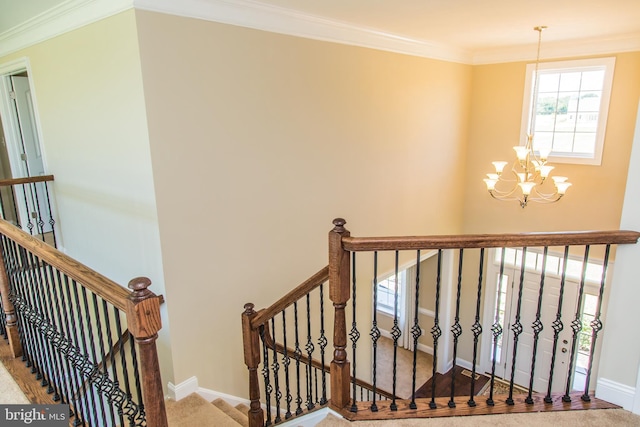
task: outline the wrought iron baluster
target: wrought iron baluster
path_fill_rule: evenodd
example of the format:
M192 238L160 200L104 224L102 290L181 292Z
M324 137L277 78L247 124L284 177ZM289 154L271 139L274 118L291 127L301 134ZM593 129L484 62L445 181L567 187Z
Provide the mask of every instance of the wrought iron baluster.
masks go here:
M125 351L125 344L124 340L120 352L120 361L122 368L122 373L125 395L128 400L132 400L132 395L128 362ZM119 311L116 307L113 307L114 317L117 335L122 341L125 338L123 333L121 315ZM127 418L131 426L134 422L135 414L127 413ZM121 419L123 414L122 407L120 405L118 410ZM129 340L132 341L134 338L130 336Z
M590 248L590 245L585 245L585 252L583 260L582 271L579 288L575 317L571 324L571 326L573 333L569 362L568 373L565 391L565 394L562 398L563 402L571 402L570 392L576 353L576 349L578 344L578 336L582 329L583 323L581 319L582 315L583 300L585 283L586 283L586 275L588 264Z
M22 226L20 219L20 216L18 211L18 207L16 201L18 200L16 197L14 186L10 186L11 197L13 207L14 218L16 219L16 223L17 227L23 229Z
M94 365L98 365L99 361L96 353L92 319L88 304L87 293L86 289L80 285L80 292L82 296L82 300L84 309L84 313L85 325L87 330L88 338L84 345L89 348L90 354L87 351L87 355ZM97 411L99 406L104 419L104 404L98 395L97 397L90 382L88 382L87 387L92 401L94 405L93 410L93 422L95 423L98 419ZM78 283L74 281L74 285L78 288ZM98 404L94 403L98 399Z
M319 289L320 301L320 336L318 340L318 343L320 347L321 360L322 372L321 370L322 390L322 395L319 401L319 405L326 405L327 403L326 371L327 367L325 365L325 349L328 343L328 341L325 335L324 322L324 294L323 292L324 284L321 284Z
M557 308L556 318L552 324L552 328L554 329L554 337L552 355L551 360L548 386L547 393L544 399L545 403L553 403L551 395L552 385L554 377L554 372L557 350L557 346L559 339L559 334L564 328L562 320L562 308L564 293L567 267L570 247L565 245L562 268L560 287Z
M271 368L273 372L275 396L275 407L276 413L275 417L274 422L277 423L281 422L280 405L282 394L279 383L279 370L280 368L276 346L277 339L275 325L275 319L271 317L271 327L273 343L274 343L272 351L273 353L273 362Z
M122 350L121 348L125 343L119 342L120 347L116 348L114 345L114 341L112 331L113 325L110 318L109 311L109 306L107 302L104 298L101 298L102 304L102 311L105 321L105 325L107 326L106 333L107 343L109 351L108 350L109 361L111 368L114 386L116 388L120 389L119 377L117 371L115 353ZM118 424L116 424L114 420L114 425L124 425L124 420L121 408L114 405L110 400L107 393L107 400L111 403L110 412L115 417L114 411L117 411L118 415ZM107 369L105 359L105 370Z
M500 323L501 291L503 285L503 281L506 247L501 248L501 253L499 273L497 293L497 298L494 322L491 329L493 338L492 351L492 363L490 383L490 393L486 403L490 406L494 406L495 404L493 397L495 381L495 372L497 360L497 352L498 342L503 332L503 329Z
M139 372L139 365L137 359L137 351L135 341L135 339L129 339L131 359L132 358L133 375L135 387L136 397L138 404L138 410L135 414L135 423L136 427L145 423L145 416L146 418L144 403L142 395L141 378Z
M299 343L299 334L298 311L297 300L294 303L294 315L295 337L295 344L294 355L296 363L296 404L297 406L295 411L296 415L300 415L303 411L301 405L303 401L301 395L301 386L300 381L301 377L300 372L300 364L302 353Z
M478 340L479 336L482 332L482 326L480 323L480 312L482 289L484 258L484 248L480 248L480 254L478 280L476 303L475 321L471 329L473 336L473 356L471 380L470 393L470 398L467 404L472 407L476 406L476 403L474 399L475 393L476 369Z
M377 274L377 263L378 259L377 256L378 254L376 250L374 253L373 290L373 315L372 328L370 334L372 340L373 354L372 377L372 393L373 397L370 409L373 412L377 412L378 408L376 402L376 384L377 362L377 342L381 335L380 331L377 325L377 293L378 289Z
M511 374L509 389L509 395L505 402L509 405L514 405L513 395L515 374L516 361L519 337L523 330L521 322L520 323L521 315L522 299L526 266L526 257L527 247L523 247L521 262L521 269L516 312L515 321L511 327L511 329L514 335L514 343L512 359Z
M390 408L393 411L397 411L396 395L397 381L397 353L398 341L401 335L401 331L398 325L399 282L398 284L399 278L398 272L399 264L399 251L395 251L395 279L394 302L394 315L393 326L391 331L391 335L393 339L393 355L392 378L392 392L393 396Z
M36 375L37 379L41 380L41 386L47 387L47 393L52 395L53 391L50 379L53 372L52 363L48 355L48 344L40 329L36 327L35 332L38 348L39 370ZM42 295L40 291L40 285L35 271L38 267L32 254L21 248L25 257L27 265L27 270L29 275L27 279L27 287L30 298L30 304L34 311L38 313L43 313Z
M57 279L61 295L63 295L63 289L65 297L61 299L66 328L66 334L72 341L75 347L79 349L79 341L76 326L75 314L68 276L64 275L62 278L60 271L56 270ZM66 359L69 366L71 379L74 391L70 396L70 400L74 400L78 402L74 405L75 418L73 423L74 427L85 424L84 420L87 420L88 404L84 390L84 383L81 374L75 366L71 372L72 367L71 362L67 355ZM63 279L64 281L64 289L63 286Z
M29 207L30 205L28 200L26 184L21 184L22 188L23 195L24 201L27 211L27 222L26 226L30 235L33 235L33 230L35 226L31 221L31 216Z
M349 411L353 412L357 412L357 407L356 400L357 402L356 385L356 361L357 359L356 354L357 342L360 336L360 334L357 328L356 311L356 253L355 250L352 254L352 327L349 334L350 339L352 343L352 374L353 382L352 380L353 392L353 401ZM362 401L362 394L361 399Z
M103 378L108 379L109 375L107 363L107 357L108 353L105 347L104 341L105 339L103 329L102 319L100 313L97 295L93 292L91 292L94 312L96 321L95 322L97 331L100 354L100 363L104 376ZM102 420L106 419L106 411L111 419L113 425L115 425L115 419L114 414L109 405L107 404L105 409L104 398L107 397L103 395L104 391L108 392L109 388L103 389L103 384L96 385L96 390L100 403L102 414Z
M436 409L437 405L435 401L436 375L437 371L438 340L442 333L439 324L439 313L441 281L441 276L442 256L443 252L440 248L438 251L436 283L435 306L434 326L432 327L431 332L433 340L433 348L432 387L431 400L429 404L430 409Z
M53 371L51 373L49 387L53 389L53 401L57 402L66 403L64 395L63 386L64 375L62 375L63 369L59 353L55 348L52 341L50 340L51 332L58 332L60 329L60 325L56 324L55 317L52 310L53 310L52 292L47 273L47 264L39 260L39 258L35 256L36 265L40 266L37 268L39 288L44 297L43 315L47 320L47 330L42 332L45 334L45 340L48 345L48 350L52 364Z
M313 397L313 371L312 356L314 349L314 345L312 340L311 323L311 318L310 295L308 292L306 295L306 303L307 325L307 342L305 348L307 352L308 363L306 367L307 375L307 409L309 410L313 409L315 405Z
M454 323L451 329L454 338L453 355L453 364L451 370L452 374L451 383L451 390L450 399L447 405L451 408L455 408L456 404L454 400L455 392L455 385L457 361L457 350L459 337L462 333L462 329L460 323L460 309L461 291L462 277L463 261L464 249L460 248L459 251L459 260L457 282L456 307Z
M418 409L415 400L416 381L417 371L417 361L418 343L419 337L423 334L419 322L419 298L420 276L420 267L421 263L420 250L417 250L415 285L415 292L414 323L410 331L411 331L413 339L413 355L412 378L412 392L411 396L410 409Z
M25 338L29 349L29 353L26 362L26 366L31 368L30 372L36 375L36 379L41 380L42 376L39 364L39 336L36 332L35 326L30 322L25 310L16 308L21 316L20 322L24 327L26 334ZM29 284L26 264L24 254L24 250L14 243L13 248L15 252L16 266L15 281L16 279L16 296L13 304L19 306L18 301L28 307L32 306L29 289Z
M290 385L289 367L290 363L290 357L288 351L287 342L286 319L286 314L284 309L282 312L283 338L283 361L285 382L286 400L286 408L285 419L289 419L292 415L291 410L291 403L293 399L291 392Z
M268 426L272 424L271 409L271 393L273 389L271 385L270 379L269 360L269 353L268 348L265 341L265 325L261 325L259 331L261 339L263 351L263 365L262 372L264 380L265 388L265 395L266 405L265 409L266 415L265 426Z
M534 332L534 336L530 374L530 379L528 393L527 397L525 399L525 403L530 404L535 403L532 397L535 374L535 367L537 355L539 336L544 328L540 319L543 299L544 286L545 282L546 266L548 254L548 247L545 245L543 252L543 258L538 299L537 304L536 318L532 325L532 328Z
M43 182L45 191L48 210L49 215L49 219L48 222L51 227L51 231L53 240L53 245L56 249L57 247L57 238L55 230L55 223L56 223L53 217L53 211L49 194L48 183L45 181Z
M592 334L588 365L585 381L584 392L580 399L587 402L591 400L588 393L591 377L594 355L599 331L604 327L601 320L601 312L608 267L610 250L610 244L606 244L605 255L603 262L603 270L599 290L597 306L595 316L590 325L592 329Z
M42 241L45 241L44 226L44 221L42 218L42 212L41 212L39 200L37 188L37 183L30 183L30 186L32 201L34 205L36 226L39 233Z

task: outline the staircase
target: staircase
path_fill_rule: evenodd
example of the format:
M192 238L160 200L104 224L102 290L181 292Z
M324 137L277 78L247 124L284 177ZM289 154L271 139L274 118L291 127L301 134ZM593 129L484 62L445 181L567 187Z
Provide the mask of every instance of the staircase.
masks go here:
M217 399L212 402L209 402L197 394L194 393L179 401L168 400L166 403L168 423L169 427L188 427L192 426L205 427L239 427L237 426L249 427L249 422L247 416L248 406L241 404L234 407L222 399Z

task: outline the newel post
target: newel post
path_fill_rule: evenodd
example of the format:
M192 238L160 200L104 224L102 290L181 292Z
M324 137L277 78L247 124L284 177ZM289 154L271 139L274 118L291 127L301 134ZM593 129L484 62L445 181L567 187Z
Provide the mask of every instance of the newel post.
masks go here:
M9 281L5 266L4 257L0 256L0 292L2 300L2 304L6 318L6 329L11 353L14 358L22 356L23 352L22 346L19 338L17 322L17 317L14 306L9 297L10 291Z
M147 423L148 426L167 427L168 423L166 413L163 390L156 345L157 333L161 328L161 322L159 300L155 294L147 289L151 284L150 279L143 277L139 277L131 280L127 286L134 291L129 295L127 303L127 317L128 327L134 338L137 345L140 357L140 367L143 397Z
M330 366L331 390L331 400L333 405L338 408L345 408L350 402L349 390L350 378L350 364L348 360L346 351L347 337L345 308L350 296L349 278L350 274L350 254L342 248L342 238L350 236L349 231L344 228L346 221L340 217L333 221L334 227L329 233L329 278L330 298L333 303L335 313L334 322L334 335L333 340L334 350L333 359Z
M250 409L248 414L249 422L249 427L262 427L264 424L264 414L260 402L260 389L258 379L258 366L260 362L260 354L259 331L251 327L251 321L257 314L254 310L254 305L250 303L244 305L245 310L242 314L242 326L243 336L244 358L245 363L249 371L249 387Z

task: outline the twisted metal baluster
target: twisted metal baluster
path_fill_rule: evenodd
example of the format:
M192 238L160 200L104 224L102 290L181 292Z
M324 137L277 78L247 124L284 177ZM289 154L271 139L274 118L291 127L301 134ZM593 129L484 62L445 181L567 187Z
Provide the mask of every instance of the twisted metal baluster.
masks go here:
M421 263L420 250L417 250L415 285L415 296L414 319L414 324L411 329L413 340L413 357L412 380L412 392L411 396L410 409L418 409L415 400L416 381L417 369L417 362L418 340L422 333L419 323L419 296L420 274L420 267Z
M379 328L377 326L377 288L378 284L377 279L377 251L374 252L373 293L373 315L372 328L370 334L372 339L373 353L373 367L372 365L373 373L372 372L373 387L372 391L373 397L372 404L370 408L371 412L377 412L378 408L376 402L376 387L377 353L377 342L381 335Z
M506 403L509 405L514 405L513 394L515 374L516 361L519 337L523 330L522 324L520 323L521 315L522 298L523 292L525 271L526 267L526 257L527 247L523 247L521 263L521 271L519 283L519 288L515 321L511 328L511 329L514 334L514 343L512 359L511 376L510 380L509 393Z
M28 221L26 226L30 235L33 235L33 231L34 225L31 221L31 216L29 213L29 202L27 196L26 184L21 184L25 206L27 207L27 219Z
M137 360L137 352L136 348L135 339L129 339L130 347L130 352L132 360L133 374L136 394L138 405L138 410L135 417L136 426L141 426L146 424L145 418L146 418L144 403L142 393L141 381L141 377L139 373L139 364Z
M36 217L36 224L42 241L45 241L44 228L44 220L42 219L42 215L39 203L39 199L37 189L37 183L30 183L30 187L34 205Z
M294 301L294 315L295 337L295 344L294 355L296 363L296 384L297 390L296 403L297 407L295 413L296 415L300 415L303 411L301 405L303 400L301 396L300 373L300 364L302 353L299 344L298 312L297 301Z
M107 331L107 341L109 350L110 361L113 379L114 384L115 388L120 388L119 377L117 372L116 361L115 355L117 351L122 351L122 349L116 349L114 346L114 342L112 334L112 324L110 318L107 301L102 298L102 309L106 325L108 326ZM119 419L118 418L119 424L113 424L116 425L123 425L124 423L123 415L120 405L116 408L111 407L111 413L113 414L114 409L117 411Z
M31 355L32 366L31 367L31 372L37 380L43 380L42 386L46 385L46 380L44 371L45 367L42 361L42 357L43 351L42 347L41 336L31 321L25 317L25 320L30 330L31 339L33 340L33 351ZM18 247L19 258L20 262L20 270L22 293L22 297L26 305L36 311L35 304L32 293L32 282L28 277L31 270L26 253L23 247Z
M457 283L456 309L455 313L454 324L451 329L454 337L453 358L453 365L451 369L452 374L451 383L451 392L450 399L448 403L449 408L455 408L456 404L454 400L455 392L455 384L457 361L457 350L459 337L462 333L462 329L459 321L460 319L460 311L461 289L462 277L463 259L464 249L460 248L459 251L459 261Z
M530 372L530 379L528 393L527 397L525 399L525 403L529 404L533 404L534 402L532 397L535 374L535 365L537 356L538 342L540 333L543 329L543 323L540 321L543 298L544 286L545 282L546 266L548 254L548 247L545 245L543 252L543 259L538 299L537 304L536 318L532 325L532 328L534 332L534 340L533 344L531 365Z
M478 281L476 304L475 321L471 329L474 338L473 351L472 373L471 377L470 398L468 402L467 402L470 407L475 407L476 403L474 399L475 393L475 385L477 354L478 340L479 336L482 332L482 327L480 323L480 310L482 289L484 257L484 248L480 248L480 253Z
M398 272L399 264L399 251L395 251L395 279L394 302L394 315L393 326L391 331L391 335L393 339L393 355L392 378L392 392L393 396L390 408L393 411L397 411L396 397L397 377L397 353L398 341L401 335L401 331L398 325L398 310L399 288Z
M320 295L320 336L318 340L318 343L320 347L321 361L322 370L321 374L322 384L322 396L319 402L320 405L325 405L327 402L326 371L325 360L325 349L328 343L327 339L325 335L324 324L324 297L323 292L324 284L321 284L319 289Z
M53 240L53 247L57 248L57 238L55 230L55 223L56 223L53 217L53 212L51 203L49 193L48 185L46 181L43 181L44 185L49 215L49 219L48 221L51 227L51 231Z
M601 312L604 290L606 282L606 277L608 266L608 262L610 250L610 244L606 244L605 255L603 263L603 268L598 298L596 313L594 319L590 324L592 328L592 337L589 355L588 367L585 382L584 393L581 397L582 400L588 402L591 400L588 393L591 376L593 360L598 334L603 327L601 319Z
M266 414L265 426L268 426L272 424L271 413L271 393L273 389L270 382L269 359L269 352L267 346L265 342L265 326L261 324L259 331L262 343L263 351L263 365L262 372L265 386Z
M37 262L40 267L37 272L40 278L41 288L44 292L45 298L45 316L47 317L49 325L52 330L61 331L61 325L56 323L56 319L53 312L54 304L52 298L52 289L47 272L48 265L36 258ZM54 371L57 375L52 376L54 392L53 401L57 402L59 401L63 404L67 403L65 400L64 383L63 366L60 354L55 348L52 341L47 340L51 357L53 361Z
M350 409L351 412L357 412L356 375L356 359L357 361L356 352L357 342L360 336L360 334L357 328L356 313L356 254L355 250L352 254L352 327L349 334L352 344L352 372L353 400Z
M104 342L104 335L97 297L95 293L91 292L92 299L96 322L96 327L98 335L98 340L100 351L101 361L104 378L108 378L109 376L106 357L107 353ZM115 425L115 415L108 405L104 407L104 398L101 393L104 391L101 383L100 385L96 387L101 406L103 419L105 419L105 410L111 418L112 424Z
M492 364L490 384L490 393L486 402L488 406L494 406L495 404L493 397L495 381L495 371L497 360L497 348L499 339L503 332L500 322L501 292L503 280L506 247L501 248L501 253L499 275L497 293L496 311L495 312L494 322L491 329L493 337L492 358Z
M74 367L73 381L75 390L75 396L80 395L77 399L78 405L75 410L76 416L74 423L74 427L81 425L85 425L85 421L88 417L89 408L84 391L84 382L77 368ZM73 336L74 345L79 349L79 341L77 332L75 314L68 276L66 274L63 276L66 294L66 298L62 300L63 308L65 311L65 323L67 323L68 329L67 334ZM62 294L62 281L58 270L57 275L60 285ZM65 301L68 301L69 307L67 311L65 305ZM66 314L69 313L70 322L67 322Z
M47 387L47 393L54 395L52 400L56 401L60 401L60 397L55 383L55 373L60 371L55 356L56 353L53 348L51 343L47 338L47 332L51 331L51 322L48 307L52 306L49 296L42 281L40 263L39 258L29 252L33 282L33 286L34 300L36 304L37 310L46 322L46 328L40 328L40 333L42 340L45 362L45 366L47 370L45 379L43 377L42 385Z
M282 312L283 336L283 361L285 381L286 401L286 408L285 419L292 418L291 407L291 403L293 399L290 388L290 379L289 372L290 358L288 353L287 340L286 322L286 318L285 309Z
M89 339L87 343L91 352L90 356L93 358L93 362L96 366L99 363L96 352L94 334L93 335L92 319L89 308L86 288L84 286L80 285L82 300L85 312L84 312ZM98 405L94 405L94 422L97 422L97 416L96 412L98 408L95 406L99 406L103 420L104 419L105 413L104 403L98 394L98 397L89 383L88 387L91 393L91 397L94 401L98 399Z
M571 327L573 331L573 335L569 362L568 373L565 391L565 394L562 398L563 402L571 402L570 394L571 382L573 375L573 368L576 350L578 342L578 336L582 328L583 323L581 319L582 313L584 289L586 280L586 273L588 264L590 245L586 245L584 255L582 272L579 289L575 318L571 323Z
M439 338L442 334L439 324L439 310L440 300L441 278L442 255L443 253L442 249L439 249L438 252L436 285L435 304L435 308L434 325L431 329L431 333L433 340L433 356L432 379L433 377L432 385L431 400L429 404L430 409L436 409L437 405L435 401L436 375L437 366L438 342Z
M307 342L305 346L305 349L307 352L308 363L306 368L307 374L307 409L310 410L314 408L315 404L313 398L313 373L312 354L315 348L312 340L311 321L310 294L307 292L306 299L307 329Z
M117 308L113 306L114 317L116 325L116 333L122 342L122 346L120 350L120 356L122 368L122 373L125 395L128 400L132 400L132 395L128 363L126 356L125 349L124 334L122 330L121 315ZM127 417L129 420L130 424L133 423L135 414L129 414L128 412ZM120 418L123 415L121 406L118 407ZM134 336L130 336L129 339L134 340Z
M565 328L561 319L562 315L562 308L564 293L566 277L567 263L569 255L569 246L565 246L563 261L563 267L561 277L559 296L558 300L556 318L552 324L552 328L554 329L554 337L552 355L550 367L549 379L547 393L544 399L545 403L553 403L551 395L552 385L557 351L557 347L560 332Z
M275 395L275 403L276 415L274 421L276 423L282 422L280 411L280 404L282 393L280 389L279 380L279 369L280 367L277 355L276 343L277 341L276 337L275 320L274 318L271 318L271 325L272 337L274 345L272 350L273 354L273 362L271 366L273 372Z

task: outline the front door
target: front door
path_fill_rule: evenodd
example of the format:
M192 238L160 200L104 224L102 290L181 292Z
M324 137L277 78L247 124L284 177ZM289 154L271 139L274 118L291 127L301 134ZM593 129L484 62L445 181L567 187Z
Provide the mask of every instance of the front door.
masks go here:
M497 293L493 303L488 299L486 318L491 325L494 321L496 304L500 299L500 322L504 332L499 340L496 355L496 376L510 381L511 377L514 343L514 335L512 328L516 320L521 271L519 266L506 264L500 281L499 266L491 262L487 276ZM518 339L514 379L515 383L525 388L529 387L531 375L534 341L534 331L532 326L536 319L540 289L541 275L540 270L542 254L532 253L525 262L527 266L523 281L520 309L520 323L523 329ZM552 324L556 320L561 284L561 276L549 271L549 267L545 275L544 288L540 311L540 318L543 328L539 335L534 375L533 390L539 392L547 392L554 345L554 331ZM564 285L561 315L563 330L559 333L553 377L552 392L565 392L569 370L573 332L570 326L576 315L580 282L578 277L567 274ZM583 300L597 292L598 284L588 279L584 291ZM484 349L484 368L490 372L491 356L491 345L485 340L488 348ZM560 257L551 255L548 259L557 273L561 272L559 265ZM574 270L582 271L580 267L575 266L576 261L572 261Z

